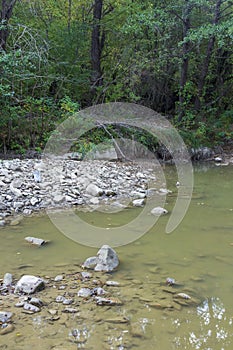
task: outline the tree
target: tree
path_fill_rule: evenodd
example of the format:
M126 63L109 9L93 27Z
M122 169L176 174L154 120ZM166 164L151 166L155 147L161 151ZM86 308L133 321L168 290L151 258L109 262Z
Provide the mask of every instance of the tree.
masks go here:
M7 39L9 35L8 24L9 21L12 16L13 10L14 7L17 1L18 0L2 0L1 2L0 21L0 50L6 51Z

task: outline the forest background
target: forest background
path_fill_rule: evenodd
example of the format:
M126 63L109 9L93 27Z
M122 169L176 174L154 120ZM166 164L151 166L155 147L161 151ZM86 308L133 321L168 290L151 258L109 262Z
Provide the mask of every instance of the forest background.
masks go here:
M24 154L29 148L41 153L52 132L58 124L81 109L98 104L118 101L136 103L150 108L166 116L178 130L189 147L232 145L233 133L233 77L232 73L233 61L232 49L233 37L233 2L229 0L158 0L154 1L124 0L36 0L1 0L0 25L0 152L5 153L12 151ZM83 151L89 150L93 145L110 136L104 129L98 128L96 133L87 135L77 147ZM147 146L153 140L147 137L140 131L131 130L131 134Z

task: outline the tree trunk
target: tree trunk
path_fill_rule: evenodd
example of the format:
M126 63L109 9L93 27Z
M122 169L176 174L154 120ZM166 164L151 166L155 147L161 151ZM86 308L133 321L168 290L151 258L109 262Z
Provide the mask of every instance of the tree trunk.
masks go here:
M184 105L185 101L184 92L185 86L187 82L188 77L189 59L188 57L190 46L189 42L185 42L183 43L182 52L182 60L180 76L179 97L179 113L178 120L181 122L184 116ZM185 4L183 16L183 40L185 39L188 34L191 25L190 20L190 15L192 8L190 1L191 0L185 0Z
M102 18L103 1L101 0L95 0L94 4L93 15L93 22L94 20L92 32L91 49L91 55L92 73L91 78L92 90L96 90L96 87L101 86L103 83L102 71L101 66L101 58L102 52L104 45L104 34L101 30L101 27L100 22Z
M206 51L205 57L200 74L198 84L198 91L197 95L195 99L195 108L198 112L199 111L201 107L201 100L203 96L203 92L207 75L212 54L214 49L215 41L215 35L212 35L209 40ZM213 21L213 25L217 25L219 23L220 17L220 10L223 0L217 0L215 9L215 13Z
M10 17L11 18L14 6L17 0L2 0L1 2L0 21L1 28L0 31L0 51L6 51L7 37L8 39L9 33L8 28L7 28Z
M68 29L68 33L70 34L71 24L71 19L72 5L72 0L68 0L68 21L67 25Z

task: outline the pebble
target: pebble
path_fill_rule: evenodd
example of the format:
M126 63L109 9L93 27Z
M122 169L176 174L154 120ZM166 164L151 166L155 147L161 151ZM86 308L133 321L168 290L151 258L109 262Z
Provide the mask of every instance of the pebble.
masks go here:
M190 299L192 298L188 295L189 294L184 293L179 293L175 295L175 297L183 299L187 299L185 300Z
M64 303L62 302L66 299L65 298L64 296L60 296L60 295L56 297L56 302L59 303Z
M96 304L99 305L107 305L112 306L117 305L121 305L123 304L121 300L120 299L111 297L107 298L103 297L96 297L95 300L96 300Z
M62 305L69 305L73 303L73 299L69 298L71 299L64 299L62 303L64 304Z
M83 279L90 279L92 277L92 273L83 271L82 273L81 271L81 275Z
M108 280L110 281L107 281L105 282L106 286L115 286L113 287L117 286L120 286L120 283L116 281Z
M36 306L26 302L23 307L25 309L23 310L29 311L35 313L40 311L40 308Z
M63 280L63 276L61 275L57 275L54 279L55 282L59 282Z
M77 313L78 311L78 309L76 308L70 308L66 307L63 311L63 312L68 313Z

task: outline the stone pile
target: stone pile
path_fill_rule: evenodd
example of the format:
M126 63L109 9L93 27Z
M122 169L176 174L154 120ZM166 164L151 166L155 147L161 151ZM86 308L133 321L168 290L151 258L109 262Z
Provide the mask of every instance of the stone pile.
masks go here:
M58 157L57 158L46 160L36 160L32 159L24 160L17 159L11 160L2 160L0 163L0 226L4 226L7 217L17 214L29 215L36 211L51 208L62 208L80 205L86 205L93 206L106 203L110 201L117 201L117 198L131 198L135 206L140 206L144 204L144 199L147 193L147 185L148 181L155 182L156 180L153 169L143 168L138 164L130 163L109 162L97 160L91 161L77 161L66 158Z

